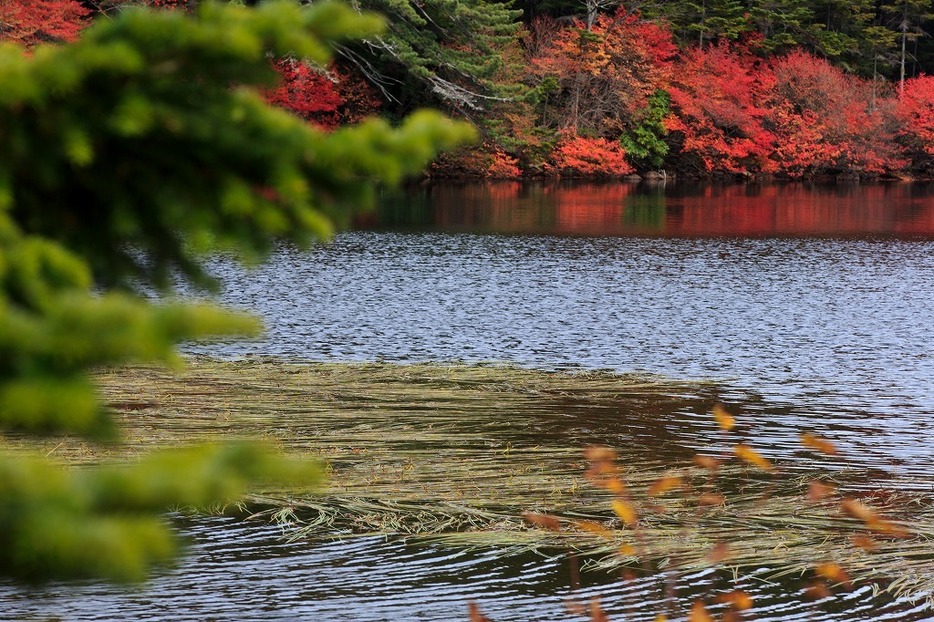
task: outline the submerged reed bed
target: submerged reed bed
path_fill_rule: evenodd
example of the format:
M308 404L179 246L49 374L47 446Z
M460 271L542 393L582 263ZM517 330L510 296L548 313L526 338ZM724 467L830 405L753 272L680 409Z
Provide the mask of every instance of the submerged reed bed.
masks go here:
M118 445L99 447L62 439L47 445L47 453L73 465L134 457L154 447L237 436L265 437L290 451L323 461L329 475L325 489L314 491L262 490L253 496L250 511L296 525L291 537L364 534L405 534L451 545L521 549L564 547L584 554L591 568L686 569L712 564L746 567L767 565L775 575L811 575L831 562L847 569L852 580L885 578L888 590L934 596L934 504L929 496L891 492L875 497L852 486L859 473L822 470L819 456L791 471L756 463L757 454L696 457L677 435L685 421L708 421L711 435L728 433L723 418L731 416L714 408L719 388L707 383L677 383L656 378L605 373L555 373L500 366L291 363L264 359L224 362L196 357L180 372L142 366L103 372L98 378L103 398L117 411L126 438ZM890 533L874 534L866 518L840 510L846 499L908 523L895 523ZM583 447L613 446L612 471L621 484L606 485L583 452ZM826 488L815 494L812 482L819 477Z

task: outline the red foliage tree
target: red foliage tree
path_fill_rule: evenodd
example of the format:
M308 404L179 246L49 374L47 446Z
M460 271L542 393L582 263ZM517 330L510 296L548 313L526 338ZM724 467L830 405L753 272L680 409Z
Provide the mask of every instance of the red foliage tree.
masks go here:
M325 129L335 129L340 121L339 109L343 101L332 78L326 73L298 59L285 58L274 61L274 67L281 77L281 83L277 88L268 92L266 96L267 101Z
M825 130L817 115L811 111L796 112L790 104L783 103L774 106L769 113L769 118L776 136L776 143L770 157L775 164L775 171L792 178L801 178L835 167L842 155L842 147L826 139Z
M875 96L871 85L866 81L845 73L825 60L800 51L795 51L772 62L774 77L774 89L769 99L771 128L776 136L776 148L773 157L778 171L793 177L826 173L849 173L875 175L888 173L905 165L899 156L894 139L895 121L893 99Z
M681 153L693 161L696 168L704 172L725 172L742 174L771 171L769 157L775 137L762 124L768 112L762 105L764 95L770 92L773 82L771 72L746 50L723 43L702 49L692 49L685 54L678 71L673 76L670 91L673 113L665 122L667 128L681 137Z
M631 174L636 170L625 160L625 151L619 143L602 138L590 138L582 137L566 131L562 133L561 139L551 156L551 160L546 166L546 171L562 175L593 177L619 177Z
M297 59L285 58L274 61L273 66L281 77L280 86L266 93L267 101L291 112L324 129L333 129L342 124L355 123L378 112L381 105L372 88L361 78L352 72L332 64L326 71Z
M61 41L71 41L77 38L83 27L87 24L89 11L75 0L0 0L0 40L14 41L28 47L42 43Z
M912 168L929 173L934 167L934 76L922 75L905 82L903 93L898 105L897 111L899 122L898 139L911 161Z
M272 63L274 68L280 76L279 86L265 93L268 102L289 111L323 129L334 129L340 125L355 123L378 112L381 104L371 87L353 71L333 65L323 70L297 58L279 58ZM159 9L192 9L196 4L195 0L146 0L145 5Z

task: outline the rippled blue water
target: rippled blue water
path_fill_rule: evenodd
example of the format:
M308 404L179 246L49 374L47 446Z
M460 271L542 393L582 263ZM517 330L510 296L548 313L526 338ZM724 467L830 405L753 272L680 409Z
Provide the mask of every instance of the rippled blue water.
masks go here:
M546 368L575 366L656 373L674 377L727 380L770 396L800 403L838 404L846 408L887 412L934 411L934 347L934 242L893 240L572 238L356 232L339 235L331 245L306 252L283 249L254 273L227 263L213 266L228 284L222 302L261 314L268 328L265 340L208 348L209 352L228 354L260 353L313 359L418 361L433 360L501 361Z
M285 543L277 528L222 518L178 522L192 539L191 553L179 570L157 574L143 589L122 589L104 585L54 586L29 592L12 590L0 584L0 620L143 620L180 622L208 620L274 620L382 622L416 620L466 620L466 601L479 601L485 614L500 622L526 622L530 620L584 620L568 613L567 602L589 603L596 596L605 610L616 622L650 622L666 607L654 578L624 582L603 574L585 572L580 590L570 591L569 565L565 556L514 555L494 550L477 551L421 545L412 546L398 540L368 537L340 541ZM920 621L934 619L925 603L887 596L873 597L871 585L816 604L797 597L790 599L782 586L774 586L754 574L734 582L731 575L705 570L686 574L677 586L683 601L740 588L756 595L756 621L770 622L806 620L810 622L891 621Z
M603 238L425 233L355 232L339 235L330 245L305 252L281 248L268 264L251 273L225 261L213 266L228 284L222 302L260 314L268 327L264 340L194 349L224 355L266 354L316 360L501 361L543 368L583 367L646 372L681 379L709 378L722 384L728 400L730 388L761 397L757 436L772 451L792 450L802 428L816 428L884 468L906 469L926 477L934 472L934 441L927 432L934 415L934 241L773 238Z

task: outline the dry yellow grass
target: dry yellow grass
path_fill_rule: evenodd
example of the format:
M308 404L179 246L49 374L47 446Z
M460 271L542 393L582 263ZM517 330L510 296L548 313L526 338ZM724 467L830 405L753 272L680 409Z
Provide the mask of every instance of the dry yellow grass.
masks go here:
M668 425L675 412L710 410L716 400L711 385L605 373L553 373L498 366L288 363L278 360L220 361L194 358L182 372L140 366L99 373L103 399L115 408L126 438L113 446L94 446L72 440L44 442L43 450L69 464L87 464L113 459L131 459L156 447L235 436L270 437L287 451L315 457L325 463L330 481L319 491L260 490L252 497L253 509L302 526L293 534L401 533L460 545L526 548L564 546L588 553L591 566L611 568L624 564L665 563L687 568L714 563L740 566L768 563L777 575L799 573L833 561L846 568L854 580L888 576L890 590L934 595L934 512L930 497L894 495L878 510L911 520L908 538L882 535L879 547L856 546L865 536L863 524L839 510L847 482L839 482L820 500L806 500L815 474L754 473L735 459L714 470L672 441ZM614 479L619 486L592 486L583 476L587 466L583 446L613 444ZM527 511L557 517L561 529L544 529L522 520ZM613 500L623 489L634 516L625 522L613 513Z

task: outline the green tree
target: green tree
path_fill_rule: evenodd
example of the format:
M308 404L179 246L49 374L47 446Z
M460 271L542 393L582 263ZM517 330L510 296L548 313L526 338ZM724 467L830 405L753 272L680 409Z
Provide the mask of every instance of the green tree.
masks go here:
M495 0L366 0L359 3L363 8L387 15L389 27L383 35L365 38L363 45L341 46L340 53L355 62L367 77L382 89L384 96L404 107L416 102L431 102L470 118L481 116L498 102L524 97L525 91L520 82L506 78L515 73L515 67L505 67L510 55L502 52L518 44L521 12Z
M787 50L793 47L810 43L821 29L816 22L813 5L805 0L751 0L749 8L749 13L757 31L763 36L763 46L765 50L771 52Z
M180 363L173 344L190 339L256 333L255 319L199 304L157 304L137 293L142 288L171 289L173 274L208 289L216 285L201 266L206 252L229 251L248 261L260 260L279 238L302 244L325 237L349 212L372 198L372 180L398 181L403 174L419 171L438 149L470 138L471 129L426 112L412 115L398 130L376 121L326 134L265 103L257 90L276 80L266 54L294 54L325 63L333 41L379 34L381 20L332 3L303 8L291 2L268 2L256 9L205 2L192 14L127 10L97 22L75 44L24 51L13 44L0 45L0 298L0 430L7 436L69 434L100 440L116 436L112 417L99 402L89 374L103 366L139 361ZM200 506L237 499L249 486L272 477L279 483L312 483L317 468L283 457L259 443L189 447L143 459L133 465L110 465L73 471L21 452L0 453L0 574L20 579L105 577L116 580L140 580L152 565L172 560L176 545L158 513L174 505Z
M871 24L874 17L874 8L872 0L826 0L815 5L815 19L819 28L814 30L815 51L831 59L843 59L852 65L858 58L860 48L865 36L865 29Z
M669 146L665 141L667 131L664 125L664 120L670 113L670 96L666 91L659 89L650 97L639 124L621 137L621 142L626 152L628 159L641 168L659 168L663 166L665 158L669 151Z
M649 3L643 8L642 13L648 18L665 20L670 26L673 33L682 45L696 45L703 48L708 43L723 39L735 40L744 33L750 31L752 27L747 18L745 8L740 0L676 0L672 2Z
M880 3L880 25L885 27L897 33L897 61L899 69L899 96L903 93L906 76L906 69L909 58L909 43L914 43L925 34L923 26L934 18L931 0L891 0Z

